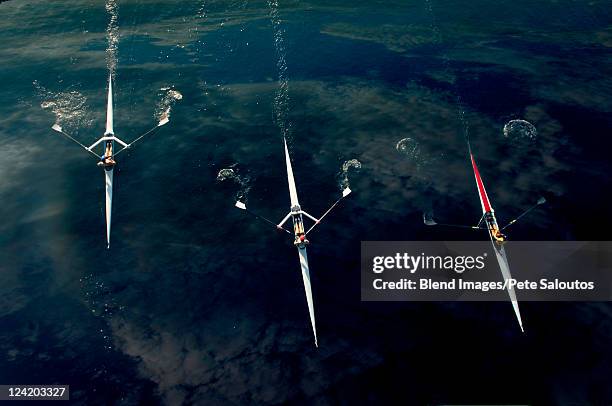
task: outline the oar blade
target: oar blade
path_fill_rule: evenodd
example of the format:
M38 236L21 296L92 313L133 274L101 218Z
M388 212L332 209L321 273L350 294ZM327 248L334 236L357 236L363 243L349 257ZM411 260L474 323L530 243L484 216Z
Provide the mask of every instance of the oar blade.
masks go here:
M426 213L423 213L423 220L424 224L430 226L434 226L438 224L433 218L433 214L430 212Z

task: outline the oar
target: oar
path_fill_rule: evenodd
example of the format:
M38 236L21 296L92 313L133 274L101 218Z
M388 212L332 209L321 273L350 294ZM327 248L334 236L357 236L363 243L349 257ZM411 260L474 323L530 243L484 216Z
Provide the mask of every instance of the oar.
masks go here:
M274 226L277 230L281 230L287 232L288 234L292 234L291 232L283 227L277 225L277 224L263 216L260 215L249 210L243 202L237 201L234 206L242 210L243 210L252 215L256 218L261 220L269 224Z
M521 218L540 205L546 203L546 199L544 197L540 197L536 203L534 205L530 207L521 214L507 224L503 227L500 229L503 230L515 223Z

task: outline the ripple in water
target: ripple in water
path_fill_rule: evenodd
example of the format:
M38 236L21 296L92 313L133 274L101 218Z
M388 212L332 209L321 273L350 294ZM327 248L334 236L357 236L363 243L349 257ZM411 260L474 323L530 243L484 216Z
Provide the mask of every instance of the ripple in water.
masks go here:
M247 196L250 189L250 177L246 176L239 175L234 169L230 168L224 168L219 171L216 180L220 182L229 181L235 182L239 186L239 190L236 194L236 199L244 202Z
M503 129L503 133L505 137L511 140L518 141L525 140L534 141L537 136L537 131L534 125L529 122L525 120L519 119L515 119L517 120L512 120L505 124Z
M352 159L343 163L340 174L339 173L340 181L340 185L341 191L350 186L349 177L349 172L357 172L361 170L362 166L361 162L356 159Z
M40 105L42 109L51 111L55 116L55 124L65 127L71 127L75 128L84 127L90 127L93 123L93 118L87 108L87 98L78 91L60 92L55 93L42 86L38 81L34 81L33 85L36 90L37 95L40 100Z

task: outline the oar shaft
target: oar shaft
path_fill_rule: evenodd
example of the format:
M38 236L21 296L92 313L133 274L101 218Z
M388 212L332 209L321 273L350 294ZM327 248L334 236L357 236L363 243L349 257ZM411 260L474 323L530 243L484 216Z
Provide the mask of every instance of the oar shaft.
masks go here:
M500 229L503 230L515 223L531 211L540 205L540 203L536 203L536 204L532 206L526 210L518 216L512 220L506 225L502 228Z
M270 220L265 217L253 212L248 209L244 210L248 213L252 215L256 218L266 222L273 226L277 229L287 232L289 234L291 234L292 233L283 227L279 227L277 224Z

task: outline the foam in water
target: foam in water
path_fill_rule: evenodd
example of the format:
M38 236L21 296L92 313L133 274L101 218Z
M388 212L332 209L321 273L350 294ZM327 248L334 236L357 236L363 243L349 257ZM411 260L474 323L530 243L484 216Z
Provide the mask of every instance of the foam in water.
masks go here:
M284 40L284 30L281 25L281 20L278 11L278 0L268 0L269 14L272 22L273 28L275 48L277 57L278 81L279 86L275 96L273 108L275 122L281 131L281 133L285 138L289 138L292 125L288 118L289 102L289 81L287 75L286 50Z
M525 120L520 119L516 119L510 121L504 125L503 132L504 136L509 139L515 141L527 140L532 141L536 140L537 134L537 130L535 126L529 122Z
M118 17L118 8L115 0L107 0L106 5L106 11L110 14L110 19L106 31L108 44L106 50L106 58L107 66L110 74L114 79L117 63L117 51L119 39L118 27L117 23Z
M179 91L171 87L162 87L160 90L160 95L161 99L157 104L154 115L155 120L161 120L166 118L170 118L170 114L172 109L176 102L182 100L183 96Z
M350 187L349 176L349 172L358 172L362 167L361 162L356 159L350 159L352 160L345 161L342 166L341 171L339 175L340 181L340 189L343 190L346 188Z
M231 181L235 183L239 186L239 190L236 194L236 199L245 202L250 188L250 177L238 174L234 169L230 168L224 168L219 171L216 179L220 182Z
M411 138L404 138L399 141L396 145L396 150L402 154L416 161L420 155L420 150L419 145L417 141Z
M38 81L34 81L33 85L36 90L37 95L40 100L40 105L42 109L51 111L55 116L55 123L63 127L71 127L75 128L84 127L88 127L92 125L94 120L91 114L87 108L87 98L78 91L58 92L53 92L41 85Z
M429 153L423 151L418 141L408 137L400 140L396 145L396 150L403 155L414 165L415 171L414 175L421 180L427 182L431 181L431 175L437 165L442 158L441 154L438 155Z

